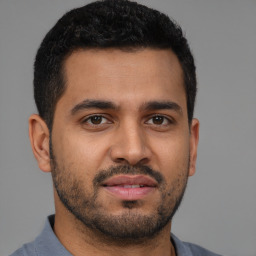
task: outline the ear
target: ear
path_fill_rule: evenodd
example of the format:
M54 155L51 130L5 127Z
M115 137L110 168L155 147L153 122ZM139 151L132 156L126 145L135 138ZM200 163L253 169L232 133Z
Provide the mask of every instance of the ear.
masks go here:
M195 174L196 167L197 153L198 144L199 138L199 123L198 119L193 119L191 124L190 131L190 161L189 172L189 176L191 176Z
M50 160L49 139L50 133L48 128L45 122L39 115L34 114L30 116L29 121L29 134L32 150L35 157L38 163L39 168L43 171L46 172L50 172L51 170Z

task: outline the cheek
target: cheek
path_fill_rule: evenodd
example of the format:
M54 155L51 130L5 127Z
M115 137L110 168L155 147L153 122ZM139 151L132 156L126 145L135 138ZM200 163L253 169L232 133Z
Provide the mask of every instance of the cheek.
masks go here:
M105 143L99 143L99 140L96 140L91 136L80 133L71 132L67 129L68 130L62 130L62 133L57 134L53 139L53 148L54 154L58 163L64 168L68 168L73 172L77 173L77 175L86 176L87 179L93 178L101 166L103 160L106 153L106 148Z
M171 137L168 139L163 140L162 143L156 143L154 144L159 146L155 147L155 148L154 152L157 157L157 164L159 169L163 174L167 180L171 180L180 175L184 175L185 174L187 175L189 163L189 140L185 138L187 137L185 136L178 136L174 137Z

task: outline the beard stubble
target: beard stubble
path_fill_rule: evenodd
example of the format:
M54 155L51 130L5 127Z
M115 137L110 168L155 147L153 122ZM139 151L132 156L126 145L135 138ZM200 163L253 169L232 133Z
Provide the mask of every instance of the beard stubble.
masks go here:
M55 158L53 152L51 152L51 162L53 183L59 198L62 203L84 226L92 231L99 233L116 242L139 243L155 237L170 221L179 207L183 197L187 183L189 162L188 160L187 170L180 170L178 177L168 185L161 173L144 165L136 166L124 165L111 167L105 170L99 171L93 180L93 194L85 190L84 181L74 175L75 171L68 169L63 166L60 167ZM109 213L104 206L104 202L101 202L98 197L98 193L101 183L106 179L118 174L141 175L148 175L157 181L161 199L151 212L146 214L137 210L143 206L140 200L130 201L122 201L122 213L117 215Z

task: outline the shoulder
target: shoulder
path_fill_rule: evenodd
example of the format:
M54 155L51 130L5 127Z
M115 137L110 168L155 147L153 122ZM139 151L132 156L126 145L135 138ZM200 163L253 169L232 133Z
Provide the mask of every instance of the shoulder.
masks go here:
M34 242L30 242L30 243L25 244L20 248L11 254L10 256L37 256L37 255L35 247Z
M195 244L190 243L181 241L177 237L172 234L171 233L171 238L176 250L177 256L185 256L183 255L190 256L221 256L221 255L214 253L202 247Z
M54 215L52 215L47 218L45 225L41 233L36 237L34 241L23 245L23 246L12 254L9 256L64 256L72 256L65 248L58 239L55 235L53 229L52 229L54 222Z
M184 242L184 245L187 246L192 253L192 255L201 256L221 256L221 255L214 253L202 247L195 244Z

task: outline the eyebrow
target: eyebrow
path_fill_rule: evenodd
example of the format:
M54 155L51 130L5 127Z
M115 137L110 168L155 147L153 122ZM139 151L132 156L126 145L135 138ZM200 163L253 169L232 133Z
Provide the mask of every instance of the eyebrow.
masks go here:
M111 101L99 100L95 100L87 99L74 106L71 110L71 115L75 115L78 112L82 110L89 109L99 109L103 110L104 109L113 110L117 110L120 108L112 102ZM177 103L170 101L151 101L145 103L140 106L139 110L142 111L148 111L159 110L164 109L173 110L181 114L182 114L182 109Z
M168 110L173 110L181 114L183 113L181 106L174 102L170 101L151 101L143 104L140 108L140 110L148 111L157 110L167 109Z
M109 101L99 100L93 100L87 99L76 105L71 109L71 115L75 115L77 112L82 110L95 108L98 109L110 109L115 110L119 108L113 103Z

